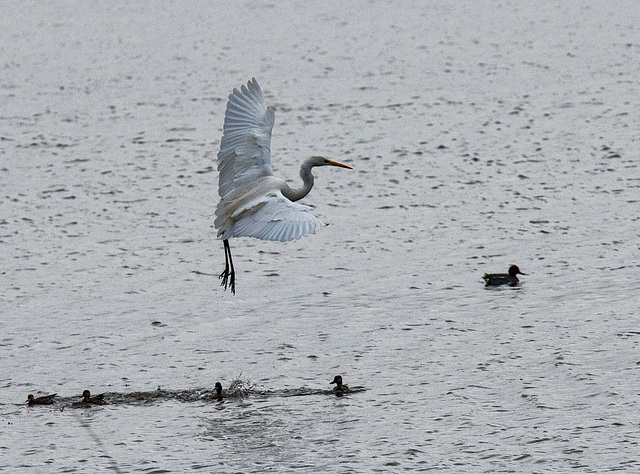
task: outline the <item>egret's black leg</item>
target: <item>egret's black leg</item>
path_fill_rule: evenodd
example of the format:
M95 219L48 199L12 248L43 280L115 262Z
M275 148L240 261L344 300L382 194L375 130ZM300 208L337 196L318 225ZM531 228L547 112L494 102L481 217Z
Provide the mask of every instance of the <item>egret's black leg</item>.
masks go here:
M231 291L235 296L235 272L231 254L230 246L227 239L226 241L225 239L226 246L226 250L228 254L229 263L230 267L230 285Z
M221 285L226 290L229 285L232 293L235 295L235 273L229 243L227 238L223 240L225 255L225 267L224 271L220 274L219 278L222 280Z
M219 275L219 279L223 280L222 281L220 285L225 287L225 291L226 290L228 285L229 269L230 271L229 264L229 260L227 250L228 241L224 239L223 244L224 244L225 262L225 268L223 272Z

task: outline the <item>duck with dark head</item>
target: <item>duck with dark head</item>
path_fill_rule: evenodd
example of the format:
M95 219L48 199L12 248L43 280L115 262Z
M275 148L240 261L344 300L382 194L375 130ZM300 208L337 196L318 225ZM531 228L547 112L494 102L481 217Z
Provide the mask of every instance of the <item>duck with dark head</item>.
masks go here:
M82 398L81 403L88 404L103 405L107 403L104 399L104 394L99 394L92 397L90 391L88 390L84 390L82 394Z
M502 285L517 286L519 282L517 274L526 275L525 273L521 272L517 265L511 265L508 270L508 273L495 273L489 274L487 273L482 277L486 284L485 286L500 286Z
M28 406L39 405L48 405L53 403L53 398L57 395L55 394L56 393L52 394L35 398L32 394L29 394L27 400L27 404Z
M215 385L215 393L213 397L214 399L218 401L222 401L223 399L223 390L222 385L220 382L216 382Z
M333 392L337 395L341 395L350 391L349 387L347 385L343 384L343 380L341 375L336 375L333 380L330 384L336 384L336 387L333 388Z

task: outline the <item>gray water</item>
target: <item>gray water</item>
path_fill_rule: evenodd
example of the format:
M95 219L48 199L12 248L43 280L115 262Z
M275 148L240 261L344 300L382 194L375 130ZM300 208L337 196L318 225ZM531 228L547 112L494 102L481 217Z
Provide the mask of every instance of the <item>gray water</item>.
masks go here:
M637 2L518 2L408 2L366 1L313 4L306 2L33 2L5 3L0 20L0 363L0 470L11 472L402 472L637 472L640 468L638 283L640 78ZM286 244L238 238L231 243L238 275L236 297L218 287L225 256L212 224L218 189L215 164L227 95L255 75L277 113L271 146L275 174L296 181L300 160L319 153L351 165L355 170L318 169L314 191L304 200L327 225L315 236ZM482 273L505 270L513 262L527 273L520 288L484 289ZM252 389L247 396L216 402L207 396L218 379L225 387L238 378ZM108 393L109 405L74 408L83 389ZM361 390L340 398L328 392L336 373ZM27 408L26 395L58 392L57 404ZM131 393L166 394L140 402Z

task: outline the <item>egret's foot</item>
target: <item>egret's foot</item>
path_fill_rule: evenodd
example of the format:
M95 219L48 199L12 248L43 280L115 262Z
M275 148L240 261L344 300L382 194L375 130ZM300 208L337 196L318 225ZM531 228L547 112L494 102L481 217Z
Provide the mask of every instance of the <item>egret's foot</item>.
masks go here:
M219 279L222 280L220 285L223 286L226 291L228 284L229 271L227 268L219 275Z
M221 286L225 286L224 287L225 292L228 287L230 287L232 294L236 295L235 294L235 272L233 271L230 272L228 268L224 268L226 269L219 275L219 279L221 279Z
M228 240L226 239L222 242L224 243L225 257L225 268L219 277L222 281L220 286L224 286L225 292L228 286L232 287L231 288L231 292L235 295L235 274L231 252Z

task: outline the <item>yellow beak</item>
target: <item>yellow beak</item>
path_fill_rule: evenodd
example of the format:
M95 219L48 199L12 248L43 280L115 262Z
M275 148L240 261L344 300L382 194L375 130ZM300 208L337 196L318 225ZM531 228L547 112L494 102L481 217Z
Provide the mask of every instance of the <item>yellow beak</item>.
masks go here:
M353 169L353 168L347 165L334 161L327 159L328 164L331 165L339 167L341 167L349 169Z

